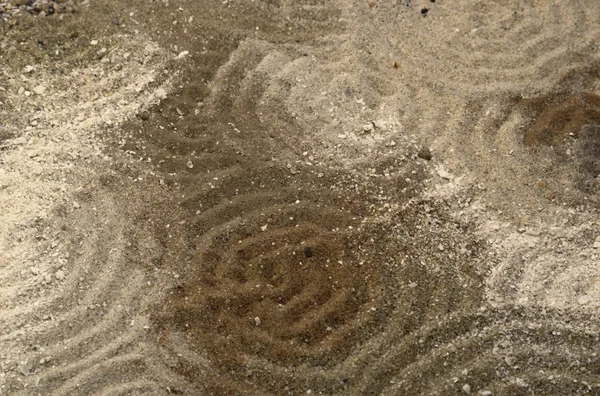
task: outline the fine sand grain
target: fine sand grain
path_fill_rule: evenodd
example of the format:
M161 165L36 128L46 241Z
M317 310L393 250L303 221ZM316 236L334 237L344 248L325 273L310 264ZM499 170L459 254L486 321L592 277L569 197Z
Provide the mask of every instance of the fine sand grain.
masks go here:
M600 294L600 3L594 1L272 0L0 1L0 395L303 395L553 395L600 394L599 322Z

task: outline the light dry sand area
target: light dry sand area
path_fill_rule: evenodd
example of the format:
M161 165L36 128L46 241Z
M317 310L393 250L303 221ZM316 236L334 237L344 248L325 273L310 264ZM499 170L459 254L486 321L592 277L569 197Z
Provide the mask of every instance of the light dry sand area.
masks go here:
M0 0L0 395L600 395L600 1L591 0Z

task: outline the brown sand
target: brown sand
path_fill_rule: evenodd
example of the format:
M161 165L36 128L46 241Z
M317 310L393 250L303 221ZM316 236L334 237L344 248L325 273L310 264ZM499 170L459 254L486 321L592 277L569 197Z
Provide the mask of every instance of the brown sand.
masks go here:
M600 173L600 2L533 1L183 0L123 1L69 1L52 15L39 14L50 5L15 8L0 4L0 394L47 395L179 394L236 395L418 395L422 394L537 395L600 394L598 312L600 297L600 235L598 182Z

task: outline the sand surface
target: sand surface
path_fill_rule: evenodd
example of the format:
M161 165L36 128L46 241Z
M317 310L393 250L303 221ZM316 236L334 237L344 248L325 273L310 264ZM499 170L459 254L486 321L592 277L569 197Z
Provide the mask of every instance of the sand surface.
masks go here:
M600 395L600 1L454 0L189 0L1 1L0 6L0 395L453 395Z

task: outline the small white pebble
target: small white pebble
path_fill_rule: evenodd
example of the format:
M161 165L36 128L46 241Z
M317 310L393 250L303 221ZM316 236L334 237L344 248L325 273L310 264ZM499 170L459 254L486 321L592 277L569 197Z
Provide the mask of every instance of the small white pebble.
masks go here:
M166 90L162 88L158 88L155 92L156 97L160 99L166 99L167 95Z
M578 303L581 305L585 305L589 303L590 301L590 297L588 296L581 296L580 298L579 296Z

